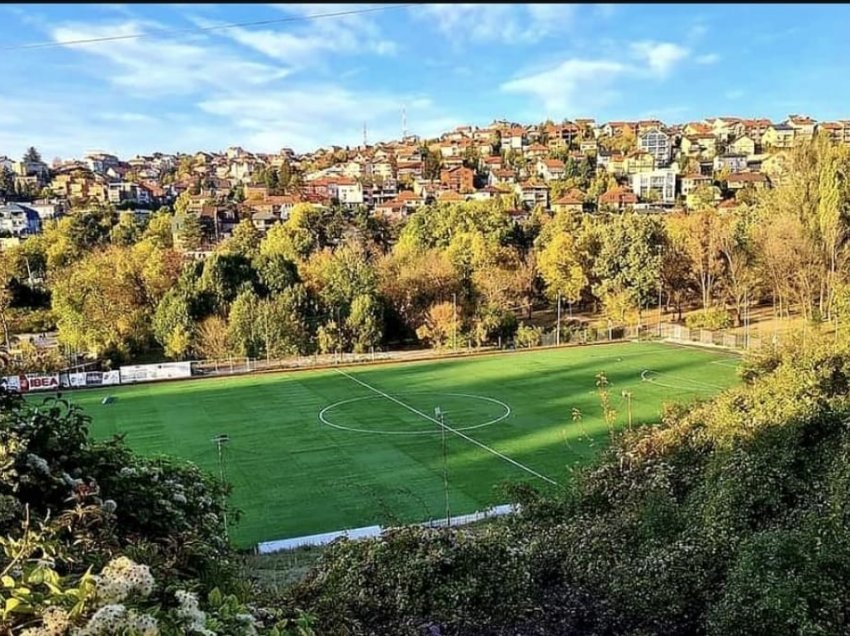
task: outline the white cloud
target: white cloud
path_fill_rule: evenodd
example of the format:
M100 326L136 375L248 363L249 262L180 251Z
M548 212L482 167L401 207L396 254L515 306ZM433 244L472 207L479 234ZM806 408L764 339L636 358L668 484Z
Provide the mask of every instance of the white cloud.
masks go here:
M469 41L483 42L528 43L536 42L554 34L564 32L572 26L576 11L575 5L565 4L531 4L519 5L456 3L458 4L430 4L417 7L412 11L414 16L433 25L447 38L457 44Z
M113 68L106 71L102 67L90 69L100 77L106 76L111 83L128 91L148 95L190 93L201 89L258 85L282 78L289 74L289 70L244 59L218 47L204 46L198 43L207 41L202 38L194 38L194 43L183 36L182 41L151 37L66 46L81 54L99 57L111 64ZM55 42L121 35L136 35L149 32L159 26L155 23L136 21L100 25L70 24L53 28L51 34Z
M551 69L503 83L500 87L504 92L529 94L540 100L548 114L573 110L586 110L592 107L593 103L606 102L616 94L608 90L611 83L629 71L629 66L615 61L570 59Z
M611 103L621 92L614 87L615 82L628 79L652 77L658 79L665 79L679 62L689 55L688 49L673 43L645 41L632 43L629 49L632 55L630 62L611 59L586 59L574 58L568 59L553 67L529 73L501 84L501 91L529 95L543 105L546 115L559 117L566 113L584 113Z
M391 55L397 52L397 44L383 37L377 24L363 15L339 15L331 17L317 19L307 22L295 22L279 28L256 29L242 28L231 28L215 31L217 35L230 38L242 45L298 69L319 63L323 55L332 53ZM299 16L344 12L357 8L349 5L272 5L282 11ZM224 23L195 18L195 23L204 28Z
M651 72L659 76L666 76L678 62L685 58L689 55L689 50L677 44L666 42L643 41L632 43L631 48L636 57L642 60L648 65Z
M425 136L441 132L444 126L455 126L462 122L439 111L427 97L370 92L356 92L330 84L278 90L248 92L208 98L197 104L201 110L230 122L240 131L242 143L258 150L272 151L284 146L304 151L325 145L356 145L362 142L363 123L367 123L369 143L381 140L397 139L401 134L401 110L406 107L409 131Z
M716 63L720 60L720 55L716 53L708 53L696 57L695 62L702 65L708 65Z

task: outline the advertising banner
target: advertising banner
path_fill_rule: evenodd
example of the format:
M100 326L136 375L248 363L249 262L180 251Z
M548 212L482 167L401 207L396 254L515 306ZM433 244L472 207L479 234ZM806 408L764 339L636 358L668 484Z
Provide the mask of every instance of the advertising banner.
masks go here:
M191 376L191 362L175 362L171 363L121 366L120 370L121 384L156 380L179 378L186 378Z
M28 386L25 390L22 385L22 392L43 391L57 390L60 388L59 375L43 375L27 374L26 378Z

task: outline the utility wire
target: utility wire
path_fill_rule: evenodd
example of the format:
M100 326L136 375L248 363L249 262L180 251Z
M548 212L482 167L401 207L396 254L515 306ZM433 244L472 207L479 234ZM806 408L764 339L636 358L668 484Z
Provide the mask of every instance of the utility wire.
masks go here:
M405 4L387 5L369 8L310 15L219 25L186 29L179 29L165 30L154 33L145 33L111 36L55 42L44 42L0 47L0 51L24 50L76 45L159 36L164 36L212 31L233 28L245 27L294 22L306 21L323 18L348 16L380 11L418 6L414 3Z

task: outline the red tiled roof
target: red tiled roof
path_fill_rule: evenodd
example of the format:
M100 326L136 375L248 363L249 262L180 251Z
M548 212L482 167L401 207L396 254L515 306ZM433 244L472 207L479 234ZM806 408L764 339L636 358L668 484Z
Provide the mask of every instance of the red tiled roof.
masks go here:
M583 204L583 200L577 198L571 193L567 193L558 199L555 203L557 205L578 205Z
M599 203L626 204L633 204L637 203L637 196L630 190L620 187L618 187L608 191L599 197Z
M729 175L727 182L740 182L745 183L764 182L768 179L763 173L744 172Z
M558 169L563 170L565 167L564 162L558 159L543 159L542 162L547 168L552 169Z

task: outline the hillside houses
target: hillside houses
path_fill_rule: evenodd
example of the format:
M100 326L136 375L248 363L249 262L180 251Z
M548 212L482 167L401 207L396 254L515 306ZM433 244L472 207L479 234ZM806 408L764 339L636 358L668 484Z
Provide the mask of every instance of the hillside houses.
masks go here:
M655 213L690 208L709 197L733 209L739 192L779 186L787 176L788 151L822 133L834 144L850 144L850 120L818 122L805 114L791 114L781 121L726 115L679 123L650 120L597 122L589 118L532 124L498 120L484 126L462 125L426 141L412 134L392 141L354 147L331 146L300 154L289 148L262 154L236 145L219 152L137 155L127 160L106 151L91 152L79 159L54 161L50 167L39 161L22 162L0 155L0 170L11 172L15 191L7 194L0 233L26 236L39 231L43 222L85 205L106 205L143 211L171 205L183 192L187 213L198 215L222 238L241 218L249 218L262 232L287 219L295 205L334 206L401 220L433 203L450 204L501 199L514 210L513 218L523 218L536 208L573 213L634 209ZM588 196L593 181L604 177L612 185L601 195ZM36 197L50 197L36 204Z

